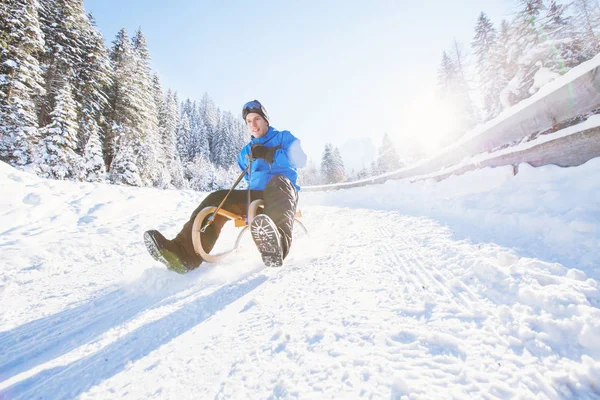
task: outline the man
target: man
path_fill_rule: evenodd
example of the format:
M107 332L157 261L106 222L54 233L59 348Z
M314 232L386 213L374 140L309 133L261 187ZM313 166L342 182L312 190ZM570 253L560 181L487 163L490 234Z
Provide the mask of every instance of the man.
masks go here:
M252 158L251 171L244 176L250 187L251 201L262 198L265 203L263 213L256 216L251 223L250 230L265 265L272 267L281 266L291 247L294 218L298 201L297 169L306 165L306 156L301 147L300 141L288 131L278 131L269 125L267 112L259 101L255 100L247 103L243 106L242 115L251 134L251 141L239 152L238 163L242 171L248 167L250 157ZM195 253L192 238L192 228L195 217L204 207L219 206L229 190L219 190L208 195L192 214L177 236L169 241L159 232L153 229L144 233L145 244L150 254L158 261L162 262L170 269L180 273L184 273L196 268L203 262L202 258ZM207 252L211 251L227 218L217 215L214 220L201 235L202 248ZM222 208L237 214L245 214L247 205L247 190L232 190Z

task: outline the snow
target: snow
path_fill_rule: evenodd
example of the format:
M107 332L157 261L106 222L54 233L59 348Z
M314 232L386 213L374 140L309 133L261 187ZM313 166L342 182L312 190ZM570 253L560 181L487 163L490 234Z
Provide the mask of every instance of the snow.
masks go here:
M0 163L0 247L3 253L0 274L0 398L163 399L222 398L382 398L402 399L473 398L600 398L600 180L600 158L575 168L519 166L519 173L513 177L512 168L483 169L441 181L391 181L380 185L328 192L301 193L302 219L311 235L298 235L283 269L265 269L248 236L239 252L221 265L207 265L184 276L171 273L147 254L141 240L144 231L155 227L171 238L206 193L46 180ZM218 246L232 245L238 231L226 226Z
M552 71L548 68L544 67L540 67L534 76L534 81L532 86L530 89L530 93L534 94L536 92L543 86L548 84L558 78L560 78L560 74ZM542 63L538 61L539 65Z
M7 67L9 68L16 69L18 68L18 64L13 60L5 60L3 64Z

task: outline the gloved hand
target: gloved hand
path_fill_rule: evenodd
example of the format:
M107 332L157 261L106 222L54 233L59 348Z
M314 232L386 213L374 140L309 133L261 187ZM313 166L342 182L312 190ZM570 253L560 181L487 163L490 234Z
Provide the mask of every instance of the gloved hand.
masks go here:
M278 147L267 147L261 144L255 144L251 146L251 155L253 159L261 158L266 161L270 164L273 163L275 153Z

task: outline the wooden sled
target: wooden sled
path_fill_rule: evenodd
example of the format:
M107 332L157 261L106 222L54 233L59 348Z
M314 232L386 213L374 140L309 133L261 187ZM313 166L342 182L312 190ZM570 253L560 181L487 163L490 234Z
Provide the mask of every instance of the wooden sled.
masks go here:
M192 238L195 251L205 262L214 263L219 262L237 250L240 244L242 237L249 227L246 223L246 216L233 213L223 209L220 209L217 214L234 221L236 227L241 227L242 229L237 238L234 246L231 250L216 254L210 254L204 251L201 242L201 236L202 222L218 208L216 207L206 207L198 213L194 221L192 229ZM257 214L258 208L264 206L264 200L256 200L250 203L248 215L249 224ZM299 209L295 215L294 219L296 224L307 234L307 229L299 219L302 215Z

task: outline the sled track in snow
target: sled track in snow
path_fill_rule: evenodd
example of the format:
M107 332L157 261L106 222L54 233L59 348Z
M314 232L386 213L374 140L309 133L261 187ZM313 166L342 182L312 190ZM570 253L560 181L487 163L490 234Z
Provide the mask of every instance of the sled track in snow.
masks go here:
M548 315L560 322L578 315L561 314L561 304L579 299L582 304L600 297L600 292L583 281L568 279L541 262L518 267L518 256L500 262L499 247L453 240L451 230L428 218L414 218L397 212L331 207L313 207L303 217L312 235L296 242L282 269L263 269L258 254L248 251L222 264L181 277L151 268L133 287L121 287L91 296L75 307L0 333L0 398L72 398L85 394L86 399L116 397L205 398L269 398L318 396L396 398L407 390L425 398L440 398L451 393L455 398L514 397L524 393L560 397L594 398L590 389L572 389L564 380L547 378L556 369L575 373L583 350L576 345L562 353L560 325L544 329ZM536 303L535 292L539 286L560 285L561 292ZM531 305L518 303L519 288L526 288ZM153 278L163 279L155 291ZM176 389L164 383L177 381ZM551 303L564 295L563 303ZM211 283L211 273L219 278Z
M94 299L82 305L50 317L34 321L14 329L0 333L0 347L3 357L0 367L0 397L29 399L37 393L52 393L59 397L74 397L100 382L77 380L78 376L94 376L98 379L107 378L124 369L127 364L142 357L208 318L265 282L269 278L261 273L255 273L230 284L214 287L177 286L172 290L167 289L153 295L141 294L124 289L110 291L99 299ZM161 309L167 309L172 312L162 312Z

